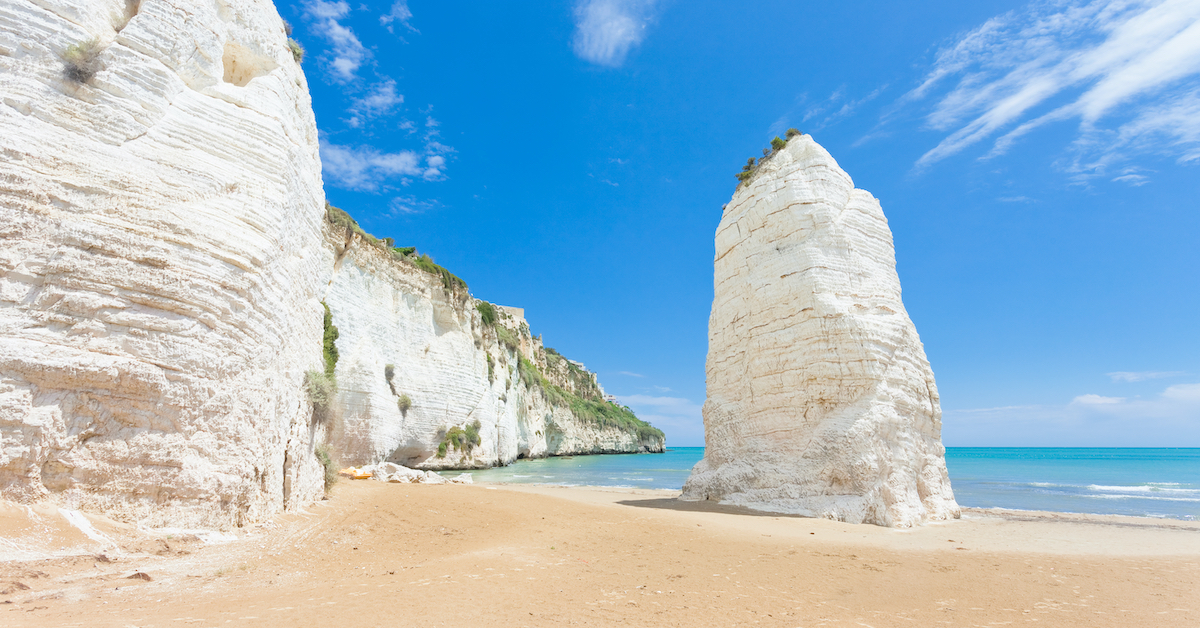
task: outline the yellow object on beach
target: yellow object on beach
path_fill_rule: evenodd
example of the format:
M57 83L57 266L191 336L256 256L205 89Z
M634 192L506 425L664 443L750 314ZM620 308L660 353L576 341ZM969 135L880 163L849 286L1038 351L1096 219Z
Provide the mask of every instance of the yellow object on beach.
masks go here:
M361 471L358 469L353 467L349 467L339 471L339 474L356 480L369 479L374 475L370 472Z

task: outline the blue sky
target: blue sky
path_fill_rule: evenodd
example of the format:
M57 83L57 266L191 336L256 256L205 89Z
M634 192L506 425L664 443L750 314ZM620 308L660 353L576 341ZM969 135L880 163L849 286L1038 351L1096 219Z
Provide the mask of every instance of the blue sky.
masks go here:
M667 433L669 446L701 445L707 324L712 298L713 235L741 165L787 127L797 127L825 146L860 186L880 199L893 231L905 303L923 339L940 388L947 446L1200 446L1200 183L1200 0L1072 2L718 2L699 0L582 0L534 3L399 1L367 4L303 0L279 5L309 53L304 62L317 115L327 196L378 236L417 247L466 280L475 296L525 309L534 334L600 374L601 384Z

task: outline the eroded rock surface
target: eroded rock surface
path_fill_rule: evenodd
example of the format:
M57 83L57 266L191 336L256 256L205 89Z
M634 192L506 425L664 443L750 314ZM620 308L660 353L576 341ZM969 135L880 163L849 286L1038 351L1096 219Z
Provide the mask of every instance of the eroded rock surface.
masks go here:
M602 423L585 412L573 413L571 403L611 412L595 374L543 347L541 338L532 335L521 309L495 306L496 320L492 326L484 323L476 301L464 288L447 288L439 275L428 273L398 259L384 247L373 246L339 228L331 228L326 245L337 257L324 299L339 330L336 376L338 387L330 418L332 447L343 464L365 465L383 460L423 469L492 467L523 458L581 454L660 452L665 448L661 432L638 431ZM447 433L477 424L478 443L455 448ZM555 394L554 389L575 397L567 400ZM403 396L410 403L406 409L399 402Z
M725 210L716 235L714 301L710 321L705 406L706 452L684 487L683 500L712 500L764 510L899 527L960 516L947 475L941 439L941 412L933 374L914 326L902 304L891 233L878 200L855 185L830 155L808 136L798 136L762 164L752 180L740 186Z
M283 22L269 0L161 0L127 3L123 0L15 0L0 7L0 496L25 501L44 499L155 525L229 527L320 497L324 474L312 450L323 435L303 391L303 373L320 364L323 198L316 130L303 73L288 49ZM93 40L96 73L83 82L69 77L64 59L71 47Z
M283 22L268 0L92 0L16 0L0 4L0 498L22 502L49 501L151 526L229 528L310 503L324 493L323 459L348 465L392 461L423 468L487 467L525 457L561 454L663 451L663 434L643 424L640 433L573 410L604 402L595 376L540 346L517 309L503 309L496 325L485 325L472 296L327 219L314 118L303 72L289 50ZM323 321L326 305L341 333L335 376L340 389L323 403L310 390L311 373L324 376Z

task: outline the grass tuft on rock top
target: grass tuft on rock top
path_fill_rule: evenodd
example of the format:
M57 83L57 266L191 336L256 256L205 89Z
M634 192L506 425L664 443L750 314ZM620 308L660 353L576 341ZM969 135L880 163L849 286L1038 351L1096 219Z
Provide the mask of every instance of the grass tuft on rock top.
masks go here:
M743 184L749 182L757 172L758 168L776 153L785 147L790 139L803 135L798 129L792 128L788 128L785 134L786 139L777 136L771 140L769 147L763 149L762 154L763 156L757 159L750 157L740 172L734 173L739 182L739 187Z

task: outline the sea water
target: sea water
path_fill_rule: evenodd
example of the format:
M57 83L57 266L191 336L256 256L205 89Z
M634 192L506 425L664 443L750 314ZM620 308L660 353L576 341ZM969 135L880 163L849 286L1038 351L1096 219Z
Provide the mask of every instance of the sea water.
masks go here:
M1200 448L947 448L946 460L955 496L960 505L968 507L1126 515L1191 520L1200 519ZM476 481L568 485L606 486L651 489L680 489L705 450L701 447L673 447L663 454L598 455L561 457L519 461L506 467L471 472Z

